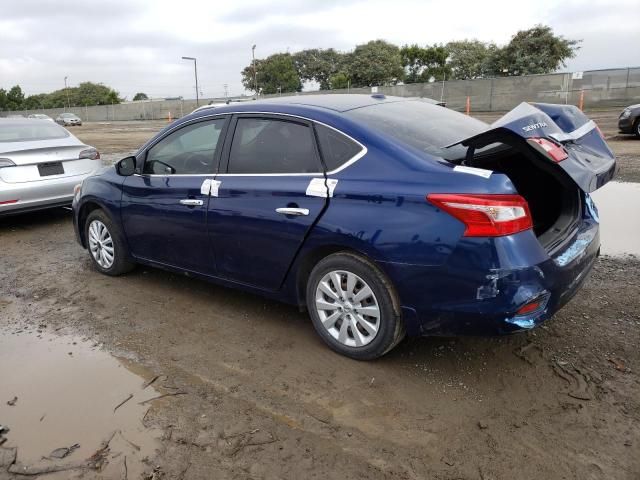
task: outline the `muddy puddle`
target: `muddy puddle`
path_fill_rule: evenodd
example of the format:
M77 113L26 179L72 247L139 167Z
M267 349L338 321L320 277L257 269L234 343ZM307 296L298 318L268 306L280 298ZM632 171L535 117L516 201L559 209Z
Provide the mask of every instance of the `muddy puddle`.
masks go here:
M640 255L640 183L611 182L592 194L593 199L598 209L600 220L601 250L601 254L618 256L627 254Z
M143 419L151 403L141 403L161 395L149 382L154 378L131 362L113 357L95 344L75 337L32 332L28 333L0 331L0 424L11 429L0 437L6 439L0 449L0 478L5 472L35 474L48 471L47 479L91 478L95 475L101 478L140 478L143 472L151 470L145 459L155 457L160 432L143 426Z

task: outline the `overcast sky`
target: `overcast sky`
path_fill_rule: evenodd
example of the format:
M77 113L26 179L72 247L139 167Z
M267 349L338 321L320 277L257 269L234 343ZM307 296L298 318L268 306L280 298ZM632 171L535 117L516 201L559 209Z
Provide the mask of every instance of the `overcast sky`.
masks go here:
M555 0L468 1L386 0L244 1L222 2L211 0L112 0L101 2L94 0L5 0L0 17L0 87L6 88L19 83L28 94L51 91L63 87L66 75L71 86L83 81L103 82L130 99L139 90L156 97L181 95L190 99L195 95L192 63L181 60L181 56L197 56L200 86L205 97L222 96L227 83L230 96L243 93L240 72L251 60L251 47L255 42L258 59L280 51L333 47L343 51L351 50L356 44L379 38L398 44L415 43L424 45L468 38L505 44L516 31L541 23L550 25L556 33L572 39L582 39L582 48L566 68L571 71L640 65L640 0L593 1Z

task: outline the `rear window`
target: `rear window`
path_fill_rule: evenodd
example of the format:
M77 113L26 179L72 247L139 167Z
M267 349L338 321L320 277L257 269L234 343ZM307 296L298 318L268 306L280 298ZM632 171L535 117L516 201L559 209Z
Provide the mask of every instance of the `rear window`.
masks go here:
M0 121L0 142L17 142L32 141L62 139L69 136L69 132L56 124L51 122L31 122L25 121L21 122L13 121Z
M335 170L350 160L362 150L361 146L343 134L331 128L316 123L316 129L321 153L328 171Z
M463 158L467 148L459 145L451 148L443 148L446 146L486 130L488 125L480 121L455 111L422 100L405 101L384 103L358 108L345 112L346 116L382 133L389 135L404 143L414 147L426 153L450 160Z

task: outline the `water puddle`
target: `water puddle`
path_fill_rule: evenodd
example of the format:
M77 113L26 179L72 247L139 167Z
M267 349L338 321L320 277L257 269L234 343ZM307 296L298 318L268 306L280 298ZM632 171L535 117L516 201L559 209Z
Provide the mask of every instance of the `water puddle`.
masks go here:
M640 183L609 182L609 183L591 195L598 209L600 219L601 253L608 255L623 255L627 254L640 255Z
M6 439L0 450L0 477L11 461L6 460L15 450L16 458L9 471L27 473L58 471L47 475L46 479L67 479L86 475L88 471L99 471L100 478L140 478L143 472L151 470L144 462L146 457L153 458L159 445L159 431L144 427L142 421L150 403L140 403L161 395L140 374L149 376L148 372L141 372L140 367L113 357L93 343L69 336L60 336L43 333L13 333L0 330L0 424L11 429L0 437Z

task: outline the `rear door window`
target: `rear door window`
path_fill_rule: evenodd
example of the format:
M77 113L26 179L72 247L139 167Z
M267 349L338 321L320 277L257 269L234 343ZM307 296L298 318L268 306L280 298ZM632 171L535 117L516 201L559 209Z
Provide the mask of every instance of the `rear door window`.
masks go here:
M315 126L321 153L325 164L328 171L332 171L342 166L362 151L363 147L343 134L338 131L323 125L317 124Z
M169 135L148 150L147 156L145 161L143 173L167 175L176 174L208 174L215 173L215 154L225 121L224 117L217 119L188 125Z
M237 123L231 146L227 173L234 174L277 174L300 173L316 173L322 171L316 152L312 129L309 125L292 121L269 118L257 118L239 117Z

